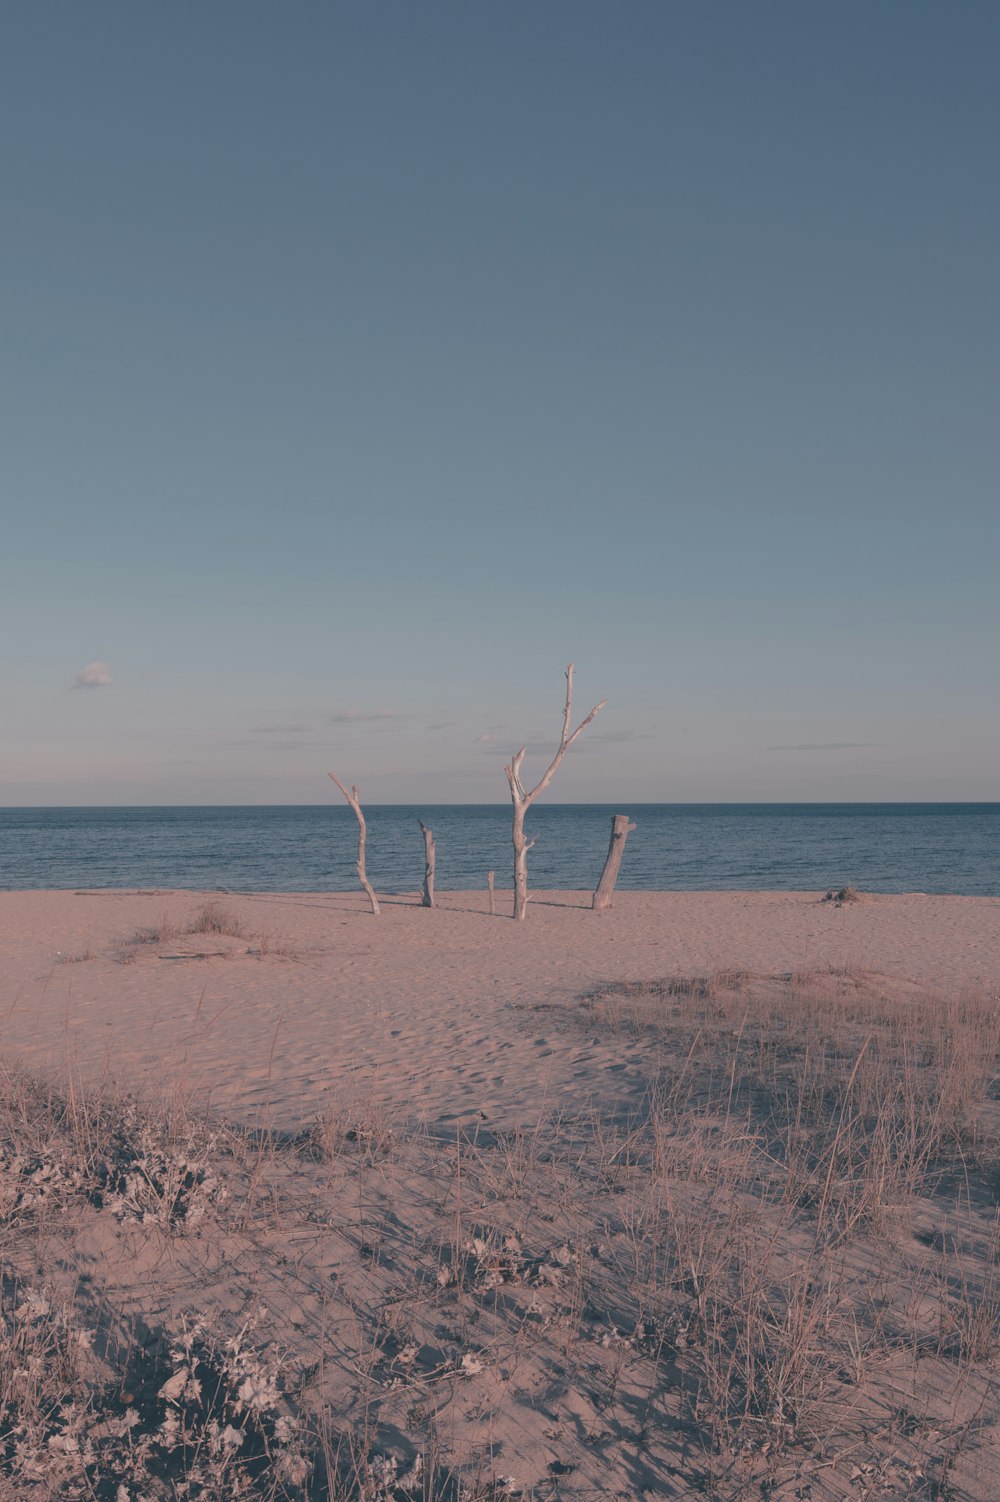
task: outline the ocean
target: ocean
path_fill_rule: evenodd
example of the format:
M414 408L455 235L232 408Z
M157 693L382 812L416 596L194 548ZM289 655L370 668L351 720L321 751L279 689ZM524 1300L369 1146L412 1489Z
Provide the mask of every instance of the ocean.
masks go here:
M1000 895L1000 803L891 804L625 804L613 806L540 804L528 812L527 828L538 840L529 854L529 884L535 888L590 889L596 884L606 854L612 813L627 812L637 826L627 845L618 887L628 890L825 889L851 885L866 891ZM0 809L0 888L169 888L242 891L349 890L355 888L357 825L350 808L333 802L315 806ZM484 887L488 870L495 870L498 889L511 886L510 805L384 806L367 807L369 876L378 890L418 891L423 877L423 846L418 819L432 827L437 847L437 888L442 890Z

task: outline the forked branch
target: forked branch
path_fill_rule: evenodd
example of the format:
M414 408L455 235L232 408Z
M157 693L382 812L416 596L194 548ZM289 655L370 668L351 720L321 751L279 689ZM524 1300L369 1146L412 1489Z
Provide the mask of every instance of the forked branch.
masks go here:
M571 733L570 728L572 717L572 695L574 666L571 662L566 669L566 691L562 730L559 745L551 762L538 783L529 791L525 789L521 777L521 770L527 749L523 746L512 756L510 764L504 768L509 784L513 807L512 839L514 850L514 918L520 920L525 917L527 908L527 851L536 843L534 838L528 843L524 833L524 817L531 804L550 784L568 749L606 704L607 700L601 700Z
M519 775L527 749L523 746L514 754L510 765L505 768L514 802L521 801L528 807L549 785L568 749L606 704L607 700L603 699L595 706L572 732L568 729L571 723L574 664L570 663L566 670L566 691L561 739L555 755L539 782L529 791L525 791Z

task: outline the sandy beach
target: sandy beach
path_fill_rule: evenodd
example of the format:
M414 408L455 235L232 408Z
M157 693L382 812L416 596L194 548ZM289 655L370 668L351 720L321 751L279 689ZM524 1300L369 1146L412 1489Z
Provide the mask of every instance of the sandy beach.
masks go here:
M541 1099L607 1100L622 1089L620 1044L584 1046L527 1021L524 1008L566 1005L608 982L706 974L731 966L769 975L843 966L951 991L1000 989L1000 899L911 894L866 896L860 903L837 907L814 892L619 893L610 913L593 914L587 892L535 892L524 924L509 919L510 892L496 893L497 916L489 916L486 892L441 892L434 910L422 909L416 894L384 897L376 919L360 893L253 895L104 891L0 893L0 1040L6 1057L45 1071L62 1069L68 1050L92 1080L110 1071L121 1084L151 1085L183 1075L187 1086L228 1112L247 1116L266 1104L283 1125L298 1126L323 1110L328 1096L347 1087L388 1101L420 1121L471 1122L481 1111L518 1120L535 1115ZM242 933L184 933L209 903L218 907Z
M430 911L412 894L385 896L377 918L359 893L0 892L0 1243L6 1312L0 1354L0 1498L166 1498L181 1474L192 1497L355 1498L357 1502L558 1497L993 1498L1000 1451L996 1057L1000 982L1000 898L869 895L839 905L816 892L623 893L600 915L583 892L534 892L525 923L510 921L510 893L444 892ZM59 1350L64 1396L4 1379L1 1370L50 1372Z

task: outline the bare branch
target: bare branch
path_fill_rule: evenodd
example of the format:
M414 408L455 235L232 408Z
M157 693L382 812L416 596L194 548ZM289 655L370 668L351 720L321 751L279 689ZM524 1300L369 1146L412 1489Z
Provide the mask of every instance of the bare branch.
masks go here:
M606 699L602 699L589 713L565 743L564 750L571 746L584 729L591 723L599 711L608 704Z
M561 747L568 744L567 738L571 721L572 701L572 690L574 665L571 661L567 666L565 674L566 680L566 690L562 733L560 743Z
M515 804L525 800L526 796L520 777L520 770L526 751L526 747L522 747L514 754L510 765L504 768L510 785L512 797Z
M352 794L348 792L344 785L332 771L327 774L334 782L343 795L348 804L353 806L352 798ZM353 790L354 797L356 800L357 792L357 786Z
M355 813L359 826L357 869L359 880L370 901L373 915L378 915L380 911L376 895L367 877L365 861L366 831L366 824L360 804L358 786L353 784L350 794L344 785L332 771L329 775Z
M572 708L572 685L574 666L571 662L566 669L567 684L562 733L559 746L552 761L540 780L530 792L523 795L529 805L538 795L548 787L567 750L606 704L606 700L599 701L573 732L569 733Z

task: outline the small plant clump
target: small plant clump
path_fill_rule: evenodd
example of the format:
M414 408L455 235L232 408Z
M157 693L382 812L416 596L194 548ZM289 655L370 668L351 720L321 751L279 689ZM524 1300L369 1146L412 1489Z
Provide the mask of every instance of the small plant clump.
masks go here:
M160 954L161 959L189 959L231 958L238 953L261 960L269 956L278 959L297 959L295 951L282 941L265 932L256 932L238 916L215 900L202 905L186 923L173 922L164 917L159 923L138 929L130 935L116 942L112 952L120 964L132 964L149 951L163 945L173 945L196 936L235 939L248 942L246 949L234 950L231 945L195 953L182 944L180 953ZM59 963L69 963L98 957L89 945L84 952L67 957L58 956Z
M852 886L848 885L837 889L831 889L827 891L822 899L823 902L840 906L859 903L864 900L863 894Z
M218 934L241 938L248 937L248 932L241 920L234 914L215 902L209 902L203 906L195 916L187 930L190 934Z
M55 1305L41 1292L7 1278L0 1310L0 1475L19 1486L18 1496L84 1496L106 1502L176 1498L263 1498L293 1502L300 1497L311 1470L303 1428L283 1410L280 1368L250 1344L251 1324L222 1344L197 1323L169 1338L161 1332L130 1350L119 1367L96 1354L99 1331L80 1322L71 1307Z
M81 1104L22 1082L21 1109L32 1111L34 1131L0 1129L0 1222L16 1223L77 1198L108 1211L117 1219L154 1223L169 1231L197 1224L212 1201L223 1198L226 1192L210 1168L214 1138L192 1127L179 1136L169 1125L142 1112L134 1099L128 1097Z

